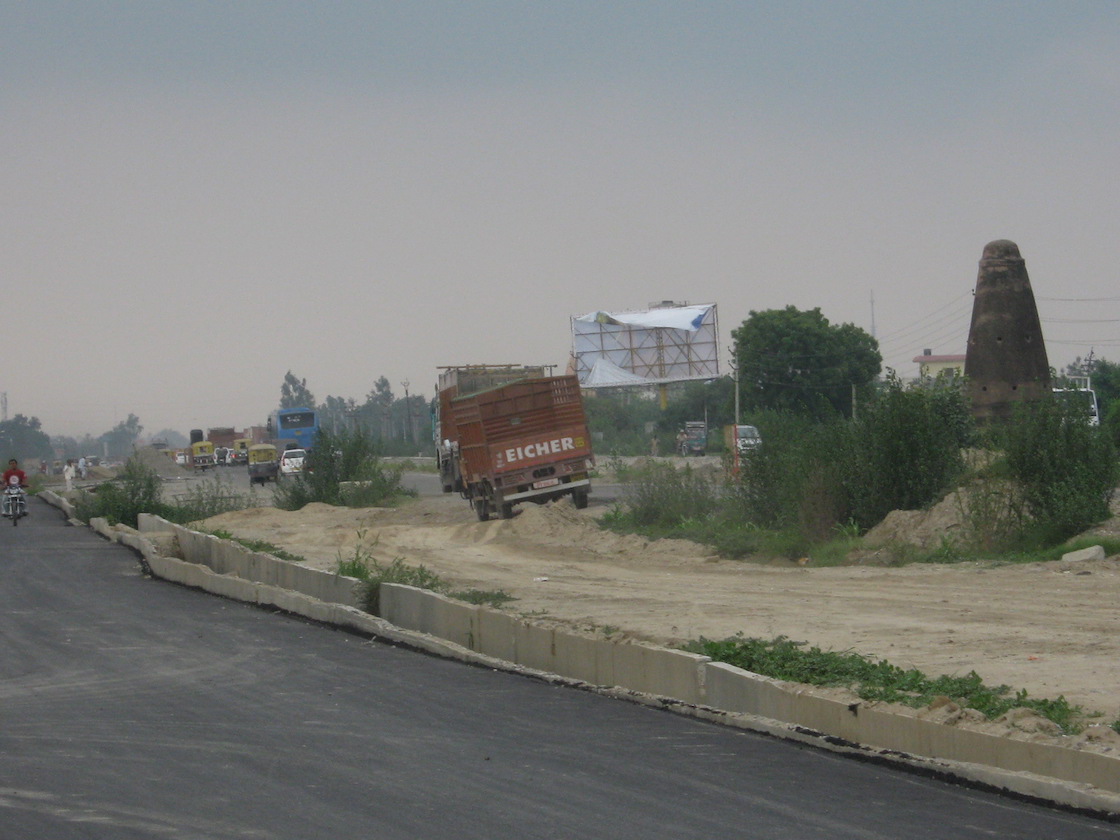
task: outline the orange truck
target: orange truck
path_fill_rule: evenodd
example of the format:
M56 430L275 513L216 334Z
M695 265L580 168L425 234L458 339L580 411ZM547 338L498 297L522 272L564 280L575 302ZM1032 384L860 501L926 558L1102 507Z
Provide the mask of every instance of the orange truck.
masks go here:
M435 431L437 458L444 493L456 490L469 502L480 520L485 521L495 514L506 520L513 515L513 506L525 502L541 503L570 495L577 508L587 507L590 491L590 472L595 465L577 376L547 376L541 367L475 365L442 369Z

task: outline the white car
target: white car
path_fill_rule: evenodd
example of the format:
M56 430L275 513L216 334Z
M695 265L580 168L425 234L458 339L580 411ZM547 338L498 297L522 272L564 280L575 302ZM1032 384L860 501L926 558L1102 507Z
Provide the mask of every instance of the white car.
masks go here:
M281 454L279 464L280 476L289 476L302 472L306 455L306 451L302 449L293 449L285 451Z

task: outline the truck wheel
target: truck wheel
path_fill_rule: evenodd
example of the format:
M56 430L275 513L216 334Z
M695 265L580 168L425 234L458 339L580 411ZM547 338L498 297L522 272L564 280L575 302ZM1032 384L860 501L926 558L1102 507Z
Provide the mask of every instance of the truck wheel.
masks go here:
M443 493L451 493L453 489L453 484L445 483L441 482L441 488Z
M513 507L512 503L503 503L500 507L500 518L507 520L513 518Z
M588 506L589 500L589 492L585 490L578 491L575 491L572 496L574 505L577 509L584 509Z
M490 516L489 506L486 499L477 499L474 503L476 514L479 520L484 522L489 520Z

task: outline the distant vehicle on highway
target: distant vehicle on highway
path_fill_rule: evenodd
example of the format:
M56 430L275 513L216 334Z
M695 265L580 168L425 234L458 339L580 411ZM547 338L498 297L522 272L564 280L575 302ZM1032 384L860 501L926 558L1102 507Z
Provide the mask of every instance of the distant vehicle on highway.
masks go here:
M756 449L761 445L762 441L759 431L756 427L749 425L738 425L736 428L736 439L735 443L740 455L747 454Z
M247 448L247 466L250 484L259 483L263 484L270 480L279 480L279 465L276 447L269 444L256 444Z
M685 456L691 455L702 456L706 453L707 445L707 424L703 421L687 421L677 437L677 444L678 454Z
M268 419L268 426L274 445L281 450L293 446L306 451L313 447L320 425L318 413L314 409L304 408L288 408L274 410Z
M281 476L289 476L297 474L303 471L306 454L306 451L302 449L290 449L280 454L279 471Z

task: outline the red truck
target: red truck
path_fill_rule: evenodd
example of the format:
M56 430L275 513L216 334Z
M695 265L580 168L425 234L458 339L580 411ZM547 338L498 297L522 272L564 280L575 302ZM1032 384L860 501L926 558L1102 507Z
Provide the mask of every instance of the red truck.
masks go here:
M436 428L437 458L444 492L459 491L471 504L480 520L485 521L495 514L510 519L514 504L530 501L541 503L570 494L577 508L587 507L590 490L589 472L595 465L577 376L547 376L543 367L479 366L444 368L439 381L439 404Z

